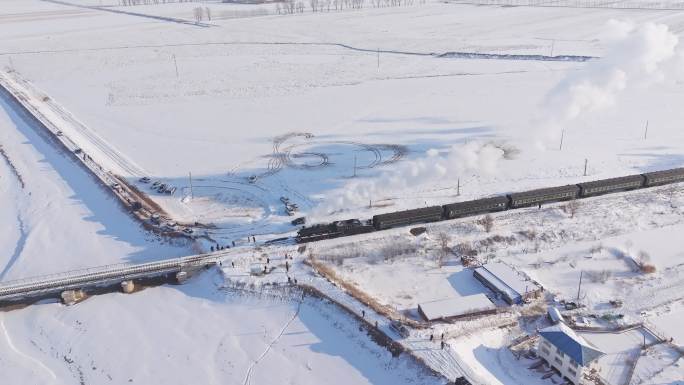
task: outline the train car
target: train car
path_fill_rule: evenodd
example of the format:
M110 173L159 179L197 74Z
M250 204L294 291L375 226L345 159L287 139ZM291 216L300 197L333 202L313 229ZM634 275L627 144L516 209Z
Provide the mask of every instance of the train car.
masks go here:
M684 182L684 168L677 168L668 170L653 172L642 174L645 178L645 182L644 186L648 187L667 184L671 183Z
M512 208L516 208L532 206L540 204L574 199L579 196L580 188L576 185L567 185L558 187L546 188L511 194L507 195L510 202L509 207Z
M420 223L439 221L443 219L443 210L442 206L432 206L423 208L409 210L377 215L373 216L372 223L376 230L388 229L389 228Z
M447 219L451 219L489 212L502 211L507 209L509 202L508 198L504 196L499 196L497 197L487 198L470 201L448 204L443 206L444 212L444 217Z
M632 175L628 176L607 179L580 183L577 185L581 188L580 195L582 197L587 197L610 193L635 189L640 188L644 186L645 177L642 175Z
M337 221L333 222L332 225L334 232L340 233L345 236L359 234L374 231L374 228L370 222L371 221L365 221L363 222L358 219L349 219L351 220Z

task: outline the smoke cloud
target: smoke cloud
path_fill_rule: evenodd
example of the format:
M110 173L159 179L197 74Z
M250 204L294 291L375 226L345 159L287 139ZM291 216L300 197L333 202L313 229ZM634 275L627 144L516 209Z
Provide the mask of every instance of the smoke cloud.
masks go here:
M425 157L400 163L394 169L386 171L377 178L356 180L348 183L342 188L329 194L324 202L311 213L310 217L315 218L325 216L330 213L346 209L367 206L369 201L391 197L399 192L447 179L453 180L455 185L457 178L468 172L475 172L487 174L493 174L497 168L497 164L504 155L504 151L495 145L472 142L466 144L453 146L447 151L441 151L434 149L428 150Z
M621 93L629 87L646 87L664 80L675 71L681 71L682 55L677 53L679 39L665 24L646 23L638 26L630 21L610 20L601 39L607 48L601 59L590 62L581 71L569 75L548 93L542 106L542 113L538 120L547 140L551 136L557 136L559 132L574 120L592 112L615 106Z

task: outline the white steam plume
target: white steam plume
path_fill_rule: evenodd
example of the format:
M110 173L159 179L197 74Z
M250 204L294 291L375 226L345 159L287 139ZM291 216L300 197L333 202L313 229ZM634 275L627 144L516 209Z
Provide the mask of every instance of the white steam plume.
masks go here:
M601 59L589 62L585 68L566 77L547 95L542 107L543 113L538 119L545 136L554 136L572 121L588 113L614 106L617 102L619 94L629 87L644 87L663 81L680 63L681 55L677 55L678 37L669 30L668 26L663 24L647 23L638 26L630 21L610 20L606 26L606 30L602 39L608 47ZM551 139L547 137L542 140Z
M389 197L413 188L448 179L452 179L455 185L457 178L467 172L478 172L490 174L495 172L497 164L504 154L503 150L493 145L471 142L466 144L453 146L445 153L434 149L428 150L425 157L400 163L393 169L385 172L377 178L356 180L348 183L342 188L331 192L323 203L317 207L308 217L312 218L323 217L333 212L346 209L356 209L366 206L370 200L376 200Z

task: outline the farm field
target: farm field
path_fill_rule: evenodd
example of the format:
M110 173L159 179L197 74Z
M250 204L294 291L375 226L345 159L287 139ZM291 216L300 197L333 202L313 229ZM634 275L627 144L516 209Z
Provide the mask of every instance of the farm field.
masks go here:
M538 122L551 114L564 114L544 102L559 83L595 63L587 62L532 60L481 60L429 55L456 52L533 55L616 55L600 40L612 30L607 24L612 19L665 24L676 37L680 23L679 15L653 11L479 7L431 3L407 7L215 20L206 29L83 8L60 7L78 13L83 25L98 24L98 29L70 29L67 20L52 14L41 24L45 32L58 31L48 41L7 14L0 62L14 71L9 76L26 80L38 99L47 94L50 103L78 118L94 136L73 131L73 138L95 159L134 181L145 174L178 188L173 197L151 191L152 197L177 219L218 225L213 237L228 241L247 235L291 232L280 196L284 196L298 205L301 212L318 217L350 217L429 204L444 203L506 192L666 168L681 164L678 96L678 73L655 59L659 76L635 72L633 80L604 106L585 106L578 116L563 122L563 151L557 151L561 131ZM442 161L449 177L442 178L440 171L427 170L406 184L403 177L431 162L428 152ZM140 9L159 13L175 4ZM190 197L189 172L193 175L195 187ZM9 2L19 12L25 4ZM649 134L644 141L644 126L648 120ZM56 4L42 3L48 13ZM588 162L587 176L582 175L586 158Z

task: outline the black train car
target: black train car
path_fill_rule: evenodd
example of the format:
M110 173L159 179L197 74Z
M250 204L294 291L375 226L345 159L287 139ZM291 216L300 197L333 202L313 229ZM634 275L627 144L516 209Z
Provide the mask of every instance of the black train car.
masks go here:
M373 226L367 222L362 222L357 219L349 219L351 220L337 221L333 222L331 226L334 232L343 235L351 235L365 233L370 232L374 230Z
M382 214L373 216L372 222L375 229L379 230L418 223L432 222L442 220L443 206L434 206L384 214Z
M684 168L677 168L668 170L653 172L643 174L646 179L644 186L648 187L653 186L662 185L671 183L684 182Z
M580 195L583 197L593 196L615 192L635 189L643 187L645 179L643 175L630 175L632 176L627 176L607 179L580 183L578 185L581 190Z
M576 185L568 185L558 187L546 188L511 194L507 195L510 201L510 208L515 208L531 206L552 202L574 199L579 196L580 188Z
M458 218L481 213L500 211L506 210L509 202L508 198L504 196L499 196L497 197L487 198L470 201L448 204L443 206L444 210L444 218L449 219Z

